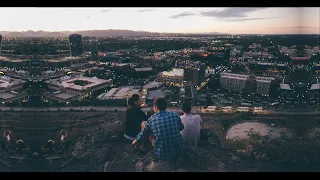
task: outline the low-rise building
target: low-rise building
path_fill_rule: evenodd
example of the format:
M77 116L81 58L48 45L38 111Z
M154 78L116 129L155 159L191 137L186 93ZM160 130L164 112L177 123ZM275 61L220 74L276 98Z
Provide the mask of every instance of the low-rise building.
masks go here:
M163 82L174 85L181 86L183 84L184 78L184 71L183 69L179 69L175 68L170 71L165 71L158 74L158 78L157 76L159 82Z
M161 87L163 83L157 82L150 82L152 83L145 84L143 87L143 89L153 89L160 88Z
M113 88L109 90L109 91L98 96L97 99L99 99L101 101L106 102L103 104L110 106L127 106L127 99L133 94L140 94L140 89L139 89L132 87L122 87L118 88ZM142 95L142 101L144 101L144 97Z
M161 90L155 90L151 91L148 91L146 101L146 103L152 107L153 101L158 98L165 98L165 93Z
M42 60L42 67L59 68L63 68L78 69L84 67L84 66L87 61L87 57L79 56L77 57L65 57L57 59L46 59Z
M50 89L57 90L56 93L51 94L48 96L49 98L64 102L69 102L79 100L87 97L93 92L97 90L105 88L111 86L113 81L110 78L109 80L99 79L95 77L87 77L79 76L73 77L65 76L58 79L51 80L45 81Z
M220 80L221 88L230 90L235 91L243 91L243 90L250 79L251 81L253 77L254 78L256 86L255 88L256 92L257 93L263 95L268 95L270 86L272 80L275 80L275 78L271 77L264 77L254 76L250 76L246 74L223 73L222 73L221 72Z
M0 76L0 101L3 103L16 100L22 98L23 98L24 95L25 94L16 92L16 90L18 90L22 88L25 81L11 78L7 76Z

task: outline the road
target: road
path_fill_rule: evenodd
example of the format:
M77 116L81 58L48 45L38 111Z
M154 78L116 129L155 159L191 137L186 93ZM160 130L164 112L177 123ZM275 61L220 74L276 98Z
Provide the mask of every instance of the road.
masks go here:
M13 107L15 108L3 106L0 109L2 111L12 111L12 110L17 112L21 111L28 112L28 111L33 112L40 112L53 111L51 112L60 111L65 111L74 110L89 111L92 109L96 111L104 112L105 111L113 111L117 110L118 111L123 112L128 108L126 107L99 106L95 106L69 107L63 107L57 108L59 107L41 108L31 108ZM287 112L279 112L268 110L267 109L267 114L278 115L284 115L301 114L305 114L312 115L320 114L320 111L307 112L297 112L293 111ZM215 112L208 112L204 111L203 107L197 106L192 107L192 112L197 113L215 114L213 113ZM181 108L179 107L168 107L167 110L169 111L181 113ZM153 107L147 107L142 109L144 112L148 111Z
M126 107L112 107L94 106L68 107L63 107L57 108L59 107L40 108L30 108L12 107L8 107L2 106L4 107L0 107L1 111L12 111L10 110L17 111L28 111L32 112L49 111L58 111L60 108L60 111L69 111L70 109L73 110L85 110L89 111L92 109L96 111L112 111L116 110L122 112L123 112L128 108ZM168 111L178 112L181 112L181 108L179 107L170 107L169 106ZM193 112L198 113L200 112L200 106L197 106L193 107ZM148 107L141 109L144 111L148 111L153 107Z

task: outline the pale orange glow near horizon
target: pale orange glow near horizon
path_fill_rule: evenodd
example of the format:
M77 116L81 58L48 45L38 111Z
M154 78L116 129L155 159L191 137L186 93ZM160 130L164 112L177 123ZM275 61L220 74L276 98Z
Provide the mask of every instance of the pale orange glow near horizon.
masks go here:
M320 8L242 8L233 7L229 8L0 8L0 18L1 24L0 31L25 31L32 30L36 31L40 30L49 31L70 31L93 30L122 29L138 31L188 33L195 33L212 32L242 34L319 34L320 30Z

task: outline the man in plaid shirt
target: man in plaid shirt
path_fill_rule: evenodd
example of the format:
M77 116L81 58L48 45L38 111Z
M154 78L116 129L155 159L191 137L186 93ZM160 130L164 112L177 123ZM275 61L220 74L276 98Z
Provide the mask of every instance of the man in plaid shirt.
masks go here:
M183 152L184 148L183 142L183 138L180 132L184 127L182 123L180 118L177 113L171 112L166 111L166 100L162 98L154 100L153 105L155 114L150 117L142 130L137 136L136 140L132 142L133 145L137 143L139 144L143 142L146 137L153 142L151 142L154 148L154 152L157 158L161 160L173 160L181 156Z

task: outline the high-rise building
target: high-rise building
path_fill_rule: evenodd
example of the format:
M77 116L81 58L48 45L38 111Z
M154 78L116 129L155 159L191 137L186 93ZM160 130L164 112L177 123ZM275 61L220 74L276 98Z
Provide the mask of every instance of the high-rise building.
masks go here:
M2 36L0 34L0 55L2 51Z
M189 65L184 68L184 80L186 84L191 85L196 85L204 78L205 72L205 64L200 62L195 62Z
M99 55L98 57L99 49L99 44L97 40L95 39L93 40L91 40L90 44L91 60L98 60L98 59Z
M79 56L83 54L84 53L84 49L82 41L82 36L79 34L71 34L69 37L70 54L72 56Z
M184 80L186 85L197 85L199 81L199 69L195 67L187 66L184 69Z
M206 68L205 63L203 63L199 61L197 62L196 63L195 61L194 66L199 67L199 80L202 80L205 76L205 70Z
M184 97L183 101L185 102L189 102L190 104L194 105L196 96L195 88L191 85L185 85L184 90L185 90Z

